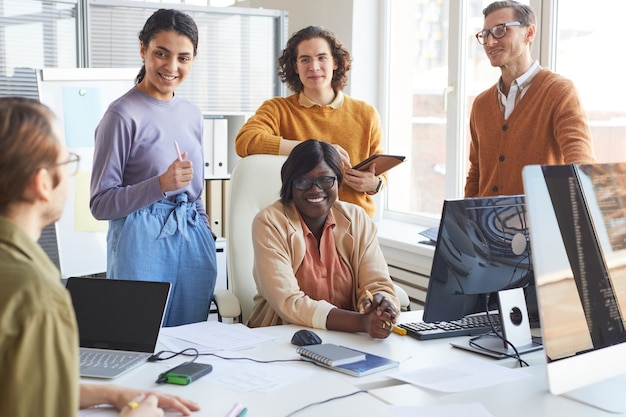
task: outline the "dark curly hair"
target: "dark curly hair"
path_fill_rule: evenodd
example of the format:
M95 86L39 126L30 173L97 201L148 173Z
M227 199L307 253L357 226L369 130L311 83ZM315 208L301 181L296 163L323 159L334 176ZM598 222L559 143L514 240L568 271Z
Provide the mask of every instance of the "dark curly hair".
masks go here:
M296 62L298 54L298 46L303 41L315 38L320 38L325 39L328 43L334 60L338 68L334 71L332 81L332 88L336 91L340 91L347 85L348 79L347 73L351 68L351 63L352 59L350 54L332 32L320 26L309 26L293 34L278 59L278 74L282 82L286 83L289 88L296 93L300 93L303 89L303 85L296 70Z

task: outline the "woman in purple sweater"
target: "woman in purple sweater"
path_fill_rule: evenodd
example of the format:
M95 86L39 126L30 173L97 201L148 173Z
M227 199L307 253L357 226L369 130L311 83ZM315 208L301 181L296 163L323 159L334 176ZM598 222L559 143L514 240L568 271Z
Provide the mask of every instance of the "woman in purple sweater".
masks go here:
M193 19L180 11L160 9L149 18L139 36L141 57L144 63L137 77L135 86L111 104L96 129L91 186L90 209L95 218L109 221L107 240L107 278L167 281L173 284L165 320L166 327L206 320L216 281L216 263L215 244L201 196L203 188L202 113L194 104L175 95L174 91L189 74L197 51L198 31Z

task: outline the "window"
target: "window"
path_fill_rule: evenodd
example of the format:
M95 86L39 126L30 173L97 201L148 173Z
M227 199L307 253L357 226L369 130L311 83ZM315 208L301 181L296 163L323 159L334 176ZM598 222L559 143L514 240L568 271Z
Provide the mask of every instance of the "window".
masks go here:
M281 94L283 87L276 74L276 63L280 47L284 42L284 23L282 12L274 10L234 8L211 8L186 5L182 10L190 15L198 25L199 37L198 53L193 65L193 69L185 83L180 86L177 93L193 102L205 112L253 112L265 99ZM115 1L100 1L89 6L90 35L89 42L89 67L100 68L131 67L141 68L138 33L145 21L162 4L129 2L122 5Z
M32 68L56 67L77 68L78 57L76 33L77 33L77 0L71 1L5 0L0 2L0 52L0 95L10 93L34 98L38 97L35 74Z
M145 21L156 9L163 7L163 3L150 1L81 0L0 0L0 95L18 95L38 98L34 68L141 68L138 33ZM286 38L286 14L278 10L223 7L206 7L201 4L233 4L227 0L195 0L193 5L181 4L178 8L193 17L199 29L199 47L193 70L177 93L193 102L203 111L218 114L231 114L253 112L269 97L281 95L284 87L276 75L277 58Z
M596 0L591 8L587 2L570 0L558 2L558 13L556 13L556 26L558 30L556 39L555 70L575 83L589 116L589 123L594 141L594 150L598 162L618 162L626 160L626 107L623 102L626 95L626 85L623 81L623 70L626 66L626 55L620 45L624 37L622 21L626 8L626 3L621 0Z
M482 10L492 1L478 0L413 0L402 2L389 2L388 16L390 20L388 37L389 59L387 133L389 152L407 155L407 163L389 172L385 217L406 219L410 216L428 223L439 217L444 199L462 197L468 163L468 149L469 143L468 120L473 98L498 80L499 70L491 67L474 35L483 25ZM407 80L412 82L407 89Z
M462 197L468 165L468 119L474 97L495 83L501 72L491 66L474 35L484 25L482 11L492 0L409 0L402 2L388 1L388 70L386 111L383 115L389 152L407 155L407 163L390 171L384 217L429 224L439 216L443 199ZM574 81L587 111L598 162L626 161L626 112L622 103L626 88L620 72L626 63L626 56L617 45L624 36L620 18L626 10L626 3L619 0L598 0L591 9L583 0L529 0L521 2L533 6L538 18L538 37L533 46L533 56L543 65Z

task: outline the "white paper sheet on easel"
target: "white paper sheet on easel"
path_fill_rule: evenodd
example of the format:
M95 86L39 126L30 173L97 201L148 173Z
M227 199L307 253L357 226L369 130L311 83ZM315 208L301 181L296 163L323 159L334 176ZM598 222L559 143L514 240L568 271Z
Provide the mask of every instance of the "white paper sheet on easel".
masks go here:
M530 376L528 374L518 369L508 368L485 361L476 359L469 359L464 361L444 365L435 367L424 368L413 371L401 373L394 378L425 388L448 393L465 391L492 386L508 382L516 381Z

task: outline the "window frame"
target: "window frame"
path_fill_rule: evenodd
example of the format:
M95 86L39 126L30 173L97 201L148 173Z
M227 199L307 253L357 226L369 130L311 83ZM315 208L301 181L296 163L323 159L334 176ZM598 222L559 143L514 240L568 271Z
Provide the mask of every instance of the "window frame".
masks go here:
M470 41L465 36L468 18L468 0L449 1L448 61L448 88L442 92L446 106L446 172L444 198L462 198L466 176L469 165L467 125L467 91L465 77L465 58ZM558 10L558 0L530 0L529 4L537 12L537 24L539 31L539 37L533 45L531 53L534 59L539 59L540 65L554 69L557 32L556 23L556 10ZM392 97L390 84L392 80L390 67L393 62L390 28L394 27L391 5L392 0L384 0L384 12L381 16L381 27L386 29L382 35L382 59L380 72L383 76L381 85L383 101L380 105L384 138L396 137L391 125L390 104ZM439 216L434 217L390 210L388 206L388 196L386 192L379 199L380 214L379 219L396 221L428 227L436 226L439 221ZM388 150L389 143L387 138L385 145ZM397 8L399 3L394 2ZM387 187L393 187L392 183Z

